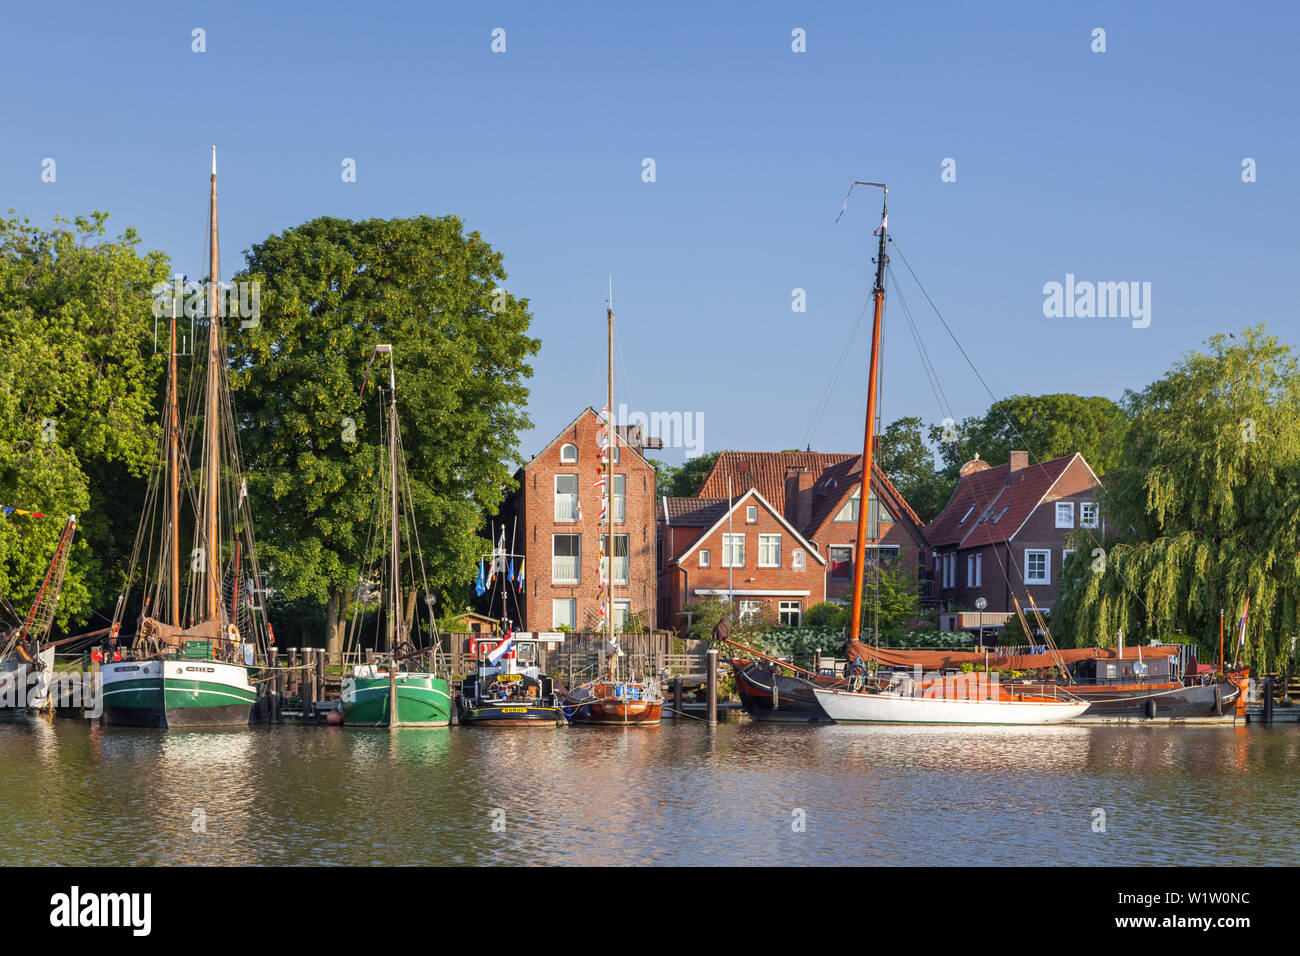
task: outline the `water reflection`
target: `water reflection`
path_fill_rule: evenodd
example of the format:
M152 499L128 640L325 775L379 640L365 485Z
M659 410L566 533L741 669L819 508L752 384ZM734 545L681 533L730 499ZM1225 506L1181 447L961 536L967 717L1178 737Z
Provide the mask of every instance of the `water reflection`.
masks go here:
M647 728L371 730L282 726L198 733L107 728L74 720L0 723L0 770L5 780L9 828L0 863L285 865L305 863L383 865L423 863L772 864L835 863L959 864L1296 863L1300 853L1275 836L1300 824L1300 804L1287 771L1300 754L1297 728L1055 727L1051 728L825 727L725 723L712 729L693 721ZM1105 832L1093 828L1097 808L1106 810ZM1230 830L1234 838L1226 847L1217 835Z

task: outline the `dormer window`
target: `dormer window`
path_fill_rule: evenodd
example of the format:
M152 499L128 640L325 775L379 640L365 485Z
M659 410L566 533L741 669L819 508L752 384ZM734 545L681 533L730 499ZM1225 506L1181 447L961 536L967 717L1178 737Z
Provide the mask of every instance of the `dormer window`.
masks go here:
M968 509L960 520L958 524L963 524L970 516L973 512L975 510L973 505L968 508Z
M561 446L560 457L561 463L576 463L578 460L578 451L577 446L571 443L567 443Z

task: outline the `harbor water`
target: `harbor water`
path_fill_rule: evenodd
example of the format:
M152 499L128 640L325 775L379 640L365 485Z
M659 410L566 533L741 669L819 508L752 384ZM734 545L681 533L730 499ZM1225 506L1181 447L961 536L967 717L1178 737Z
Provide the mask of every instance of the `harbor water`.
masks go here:
M1300 848L1282 837L1300 825L1300 801L1293 774L1300 761L1300 730L1293 726L987 728L806 726L668 721L658 728L369 730L284 726L192 733L111 728L72 720L26 719L0 724L0 757L8 819L0 856L2 865L591 864L1199 865L1300 863Z

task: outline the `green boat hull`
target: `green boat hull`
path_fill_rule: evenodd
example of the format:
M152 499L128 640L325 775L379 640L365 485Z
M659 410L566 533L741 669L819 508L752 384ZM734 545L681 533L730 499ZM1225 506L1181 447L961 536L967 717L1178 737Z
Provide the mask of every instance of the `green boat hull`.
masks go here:
M167 659L162 661L125 662L106 665L103 671L103 720L108 725L155 727L200 727L246 725L251 722L258 692L249 682L246 668L212 660Z
M435 727L449 726L452 703L449 682L445 679L426 674L413 673L397 679L397 695L398 725ZM344 679L341 710L344 724L354 726L390 726L390 679L386 677L359 677L351 676Z

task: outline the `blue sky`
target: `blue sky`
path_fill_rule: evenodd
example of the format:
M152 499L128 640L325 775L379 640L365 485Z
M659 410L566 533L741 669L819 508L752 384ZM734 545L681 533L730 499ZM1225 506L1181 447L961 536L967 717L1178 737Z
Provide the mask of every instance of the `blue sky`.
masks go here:
M209 143L219 146L223 272L233 272L252 243L321 214L357 218L456 213L504 254L511 292L530 298L543 348L536 362L523 455L534 453L585 405L603 402L606 277L613 272L621 349L616 398L634 409L703 415L703 448L854 450L861 442L869 335L864 324L814 433L808 428L869 289L879 195L858 192L838 225L833 220L853 179L890 183L890 230L996 395L1072 391L1114 397L1150 382L1210 334L1264 320L1284 341L1297 342L1291 283L1297 256L1297 8L1288 4L1123 4L562 4L184 3L13 5L6 12L0 176L7 206L39 222L102 208L191 275L201 271ZM1070 273L1080 280L1151 282L1151 321L1044 318L1042 286ZM896 296L886 304L883 417L942 418ZM983 412L990 400L896 258L898 281L957 417ZM357 182L341 182L342 158L357 160ZM1257 161L1257 182L1242 183L1243 158ZM57 181L41 182L43 158L56 159ZM206 30L206 53L191 52L193 28ZM806 290L807 312L791 312L793 289ZM506 53L491 52L493 29L506 30ZM940 181L943 159L956 160L956 182ZM1106 52L1091 52L1093 29L1106 30ZM806 53L791 51L793 29L806 31ZM656 182L642 182L643 158L655 159Z

